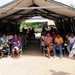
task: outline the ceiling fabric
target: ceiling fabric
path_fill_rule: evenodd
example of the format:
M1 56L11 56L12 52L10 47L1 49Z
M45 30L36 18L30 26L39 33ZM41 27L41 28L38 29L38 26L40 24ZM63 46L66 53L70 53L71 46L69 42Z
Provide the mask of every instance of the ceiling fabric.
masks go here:
M42 16L42 17L54 20L62 18L73 17L75 16L75 9L61 3L51 0L16 0L16 1L10 4L9 4L6 6L2 8L0 8L0 20L11 20L19 22L19 21L23 21L25 19L29 19L31 17L38 16ZM61 9L60 7L56 8L58 7L56 6L61 6ZM9 10L3 10L6 9L9 8ZM30 8L28 9L26 9L28 7ZM32 6L32 9L30 9L31 8ZM64 6L66 7L63 7Z

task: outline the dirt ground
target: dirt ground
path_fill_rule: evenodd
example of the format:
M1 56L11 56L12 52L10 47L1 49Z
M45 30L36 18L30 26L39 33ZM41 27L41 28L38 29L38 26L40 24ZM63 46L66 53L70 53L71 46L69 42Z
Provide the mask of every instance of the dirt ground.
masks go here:
M75 58L73 59L69 59L68 56L64 56L61 60L59 57L53 58L52 55L50 59L49 59L43 56L42 52L39 50L39 47L37 43L35 47L35 44L31 45L33 44L29 45L25 51L24 55L22 56L18 59L14 59L10 57L0 59L0 75L75 75Z

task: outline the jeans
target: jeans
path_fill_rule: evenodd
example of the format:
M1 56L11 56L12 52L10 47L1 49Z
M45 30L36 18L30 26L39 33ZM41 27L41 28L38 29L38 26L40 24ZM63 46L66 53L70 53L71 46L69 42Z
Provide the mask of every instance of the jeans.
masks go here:
M69 54L73 45L71 44L67 46L67 50Z
M55 57L56 55L56 45L54 44L53 49L53 53ZM60 56L62 56L62 46L61 45L59 46Z

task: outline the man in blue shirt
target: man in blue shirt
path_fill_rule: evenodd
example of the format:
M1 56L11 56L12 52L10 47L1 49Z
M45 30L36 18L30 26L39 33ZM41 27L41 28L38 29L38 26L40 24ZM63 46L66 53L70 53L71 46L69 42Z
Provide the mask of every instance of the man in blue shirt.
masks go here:
M6 38L6 34L2 34L4 35L0 38L0 43L1 51L0 49L1 53L1 59L5 53L8 52L9 45L8 44L8 39Z

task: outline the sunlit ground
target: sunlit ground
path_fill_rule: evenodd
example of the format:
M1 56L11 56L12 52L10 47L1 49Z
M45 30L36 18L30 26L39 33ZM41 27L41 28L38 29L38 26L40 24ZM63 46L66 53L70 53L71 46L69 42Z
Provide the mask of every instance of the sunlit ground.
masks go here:
M49 59L45 57L42 56L42 54L40 55L39 56L34 54L35 55L30 54L32 55L24 55L20 58L19 59L15 59L8 57L10 58L6 58L0 59L0 75L75 75L75 58L73 59L69 59L65 57L64 56L61 60L59 57L54 58L52 57Z

